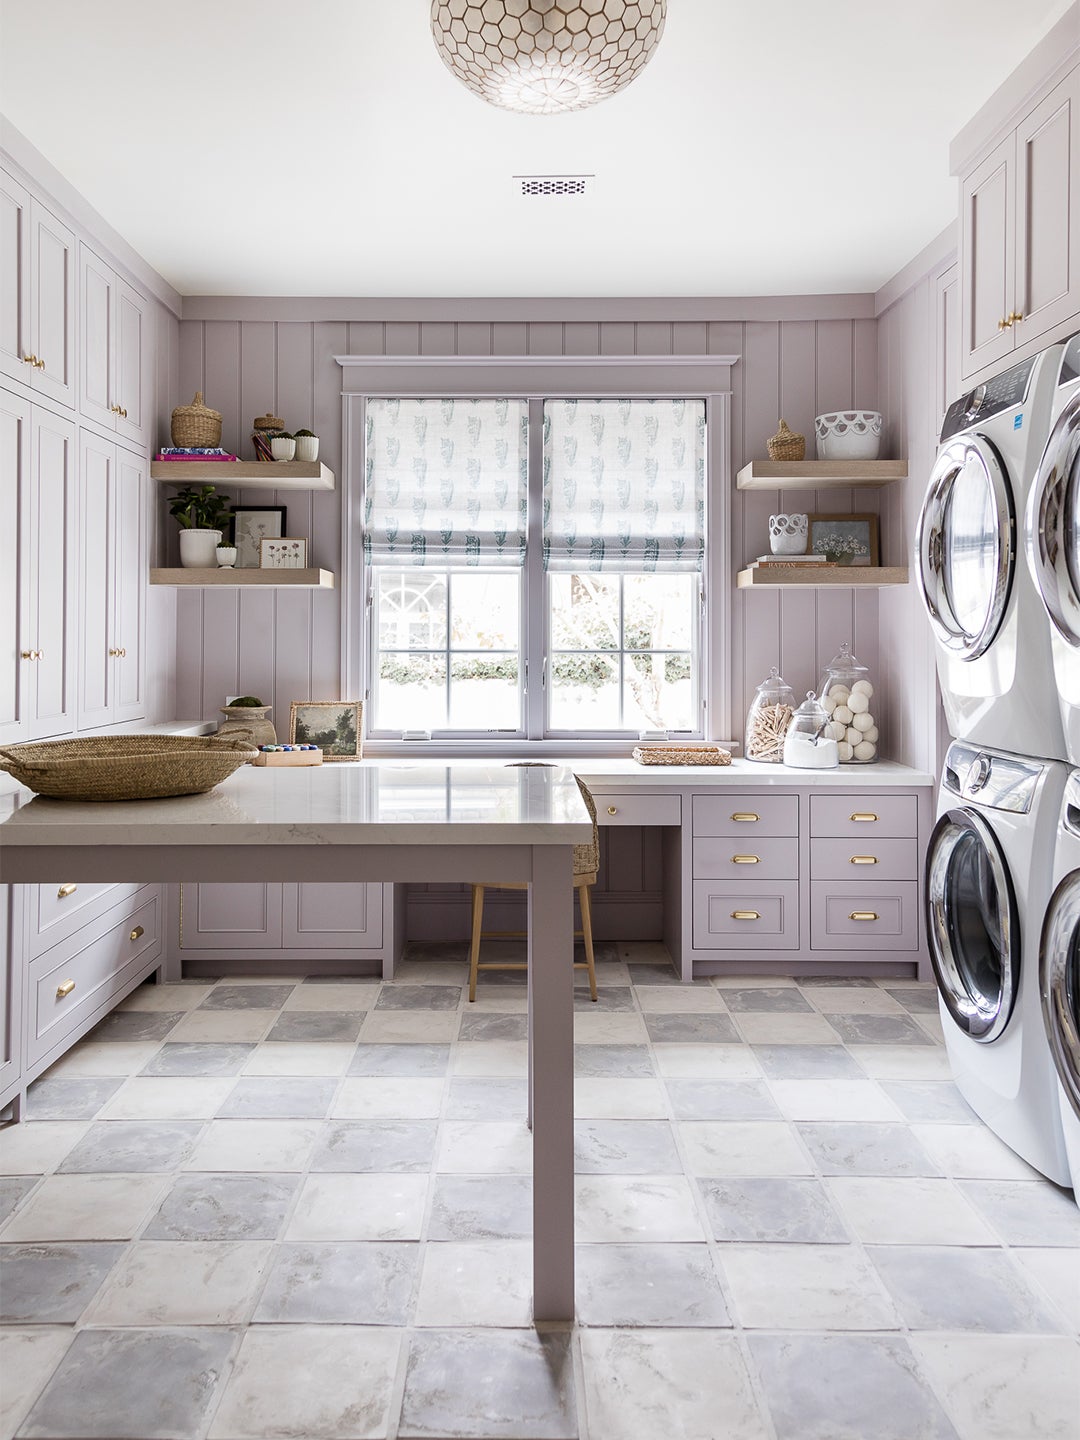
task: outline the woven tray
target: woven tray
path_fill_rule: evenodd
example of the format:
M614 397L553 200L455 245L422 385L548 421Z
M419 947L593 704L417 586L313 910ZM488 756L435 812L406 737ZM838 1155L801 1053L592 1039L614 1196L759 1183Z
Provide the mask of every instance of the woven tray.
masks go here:
M236 768L254 759L258 753L246 737L143 735L125 736L96 736L77 739L37 742L0 747L0 767L35 793L55 798L106 802L205 793L227 778Z
M656 744L635 747L632 753L634 760L643 765L693 766L725 766L731 764L731 753L715 745L694 745L682 746L674 744L664 745Z

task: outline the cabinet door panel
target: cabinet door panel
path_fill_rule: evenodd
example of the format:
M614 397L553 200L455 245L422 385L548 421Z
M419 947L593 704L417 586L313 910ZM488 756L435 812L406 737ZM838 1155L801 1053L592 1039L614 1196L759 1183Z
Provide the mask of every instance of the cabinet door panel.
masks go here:
M283 941L285 948L321 949L344 948L375 948L382 944L382 886L378 884L347 884L310 882L285 886Z
M1058 86L1023 122L1017 131L1017 275L1015 309L1024 316L1017 331L1017 343L1030 339L1065 321L1080 308L1080 230L1072 218L1080 176L1080 68Z
M31 289L33 308L33 350L45 367L31 372L34 388L69 406L74 406L74 264L75 242L73 233L42 206L31 201Z
M31 368L24 358L30 351L30 319L29 194L6 172L0 171L0 371L28 385L31 381Z
M145 714L145 616L148 555L148 477L146 463L142 457L118 448L114 480L112 515L114 602L111 618L109 646L122 652L114 661L113 720L119 722L143 718Z
M280 949L282 934L282 886L278 884L243 883L239 884L200 883L182 885L181 946L182 950L255 949Z
M935 379L933 420L936 433L940 433L940 427L948 407L960 392L961 359L960 354L960 289L958 267L954 265L935 279Z
M111 376L112 352L115 340L112 330L116 278L111 269L84 245L81 249L80 293L81 339L80 407L83 415L110 429L115 428Z
M29 402L6 391L0 391L0 508L5 523L0 524L0 743L14 743L28 738L35 661L21 659L21 650L34 648L32 628L28 528L30 498L31 408Z
M115 312L116 320L114 387L115 402L127 414L121 413L116 416L116 431L138 442L144 441L149 407L149 383L147 371L151 347L147 328L149 321L149 306L143 298L121 281L117 283Z
M963 316L963 350L965 375L1010 354L1014 345L1013 328L1000 329L998 324L1011 313L1013 301L1015 209L1015 139L1011 134L964 183L962 194L962 248L964 275Z
M74 554L75 464L76 431L73 424L36 406L33 413L31 473L35 479L30 529L32 601L36 617L33 645L41 654L34 663L34 699L29 738L38 738L70 732L74 724L73 661L77 642L73 612L73 595L77 571Z
M22 994L24 965L14 943L13 929L16 919L13 909L14 897L12 887L0 886L0 1094L17 1084L22 1072Z
M80 548L78 722L81 729L104 725L112 721L114 660L108 655L112 643L110 621L114 583L113 575L112 516L116 446L82 430L80 447L79 506L79 544Z

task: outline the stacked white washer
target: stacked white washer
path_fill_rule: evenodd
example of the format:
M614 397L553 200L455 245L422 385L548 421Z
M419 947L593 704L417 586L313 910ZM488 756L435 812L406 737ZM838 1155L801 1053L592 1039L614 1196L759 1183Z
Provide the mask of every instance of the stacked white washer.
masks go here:
M945 1041L959 1089L981 1118L1030 1164L1061 1185L1070 1181L1057 1093L1057 1078L1042 1020L1037 967L1041 926L1049 896L1054 840L1066 777L1064 733L1050 687L1053 661L1042 601L1021 552L1023 522L1033 479L1047 437L1062 348L1058 345L1008 370L956 401L947 414L917 533L918 581L936 641L938 670L950 732L958 738L948 754L939 792L938 816L926 858L927 934L939 991Z
M1071 773L1066 787L1057 836L1053 875L1054 891L1048 907L1042 931L1040 957L1040 985L1045 1027L1059 1079L1060 1114L1070 1178L1077 1199L1080 1204L1080 769Z

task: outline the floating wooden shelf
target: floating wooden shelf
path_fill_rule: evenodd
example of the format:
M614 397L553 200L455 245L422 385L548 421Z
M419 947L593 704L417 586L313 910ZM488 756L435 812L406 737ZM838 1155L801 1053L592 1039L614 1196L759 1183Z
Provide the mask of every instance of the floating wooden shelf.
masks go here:
M152 568L150 574L150 585L179 586L219 586L235 588L248 587L334 589L336 584L335 573L316 568L290 570L247 568L236 569L224 568Z
M877 587L908 584L908 572L906 567L851 567L839 566L789 567L771 566L762 568L740 570L737 576L737 588L809 588L866 586Z
M151 464L151 475L155 480L178 484L196 481L213 483L228 494L232 489L252 488L283 490L330 491L335 489L335 473L320 462L296 462L158 461Z
M767 460L756 460L740 469L737 475L737 489L742 490L768 490L879 487L907 477L907 461L875 460L774 462Z

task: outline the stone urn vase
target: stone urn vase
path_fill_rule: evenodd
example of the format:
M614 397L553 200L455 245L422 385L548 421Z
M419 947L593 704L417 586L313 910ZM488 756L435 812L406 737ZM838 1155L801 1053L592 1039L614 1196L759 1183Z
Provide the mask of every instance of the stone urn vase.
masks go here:
M267 718L272 706L233 706L221 707L221 713L227 717L219 727L218 735L249 735L254 745L275 744L277 740L275 728L272 722Z

